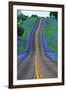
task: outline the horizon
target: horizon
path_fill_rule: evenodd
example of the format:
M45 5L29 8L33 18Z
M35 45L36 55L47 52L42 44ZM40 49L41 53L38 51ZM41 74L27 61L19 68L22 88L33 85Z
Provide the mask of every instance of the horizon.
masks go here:
M49 17L49 15L50 11L43 11L39 10L41 11L37 10L18 10L18 13L21 13L25 15L31 17L29 16L36 15L40 17Z

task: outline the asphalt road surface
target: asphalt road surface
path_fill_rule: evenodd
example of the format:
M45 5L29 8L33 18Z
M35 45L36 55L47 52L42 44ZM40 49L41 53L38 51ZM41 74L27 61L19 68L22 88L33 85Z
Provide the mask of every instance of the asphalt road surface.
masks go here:
M42 18L37 21L38 24L36 30L33 30L31 37L31 43L30 47L31 45L30 50L26 59L22 61L18 62L17 69L17 79L20 80L32 79L36 79L51 78L56 78L57 76L58 71L57 70L57 64L53 62L47 57L46 56L44 51L42 37L41 38L42 32L41 28L42 26Z

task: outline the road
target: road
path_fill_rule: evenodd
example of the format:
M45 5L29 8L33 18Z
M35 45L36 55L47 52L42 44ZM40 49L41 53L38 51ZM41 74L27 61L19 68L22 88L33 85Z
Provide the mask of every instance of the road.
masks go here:
M58 71L57 70L57 64L53 62L47 57L46 56L44 51L42 37L41 38L42 33L42 29L41 31L42 25L42 18L38 20L38 24L36 30L33 30L31 37L31 43L30 47L31 45L29 53L26 59L22 61L21 60L19 64L18 62L17 69L17 79L19 80L34 79L50 78L56 78L57 76Z

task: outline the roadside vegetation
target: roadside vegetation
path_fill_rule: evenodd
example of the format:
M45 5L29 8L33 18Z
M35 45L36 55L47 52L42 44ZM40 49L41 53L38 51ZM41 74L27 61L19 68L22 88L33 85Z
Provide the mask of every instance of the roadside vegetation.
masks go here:
M57 34L58 30L57 21L58 16L57 18L57 13L52 12L54 13L50 12L50 17L47 17L46 20L46 26L44 30L45 32L48 45L48 46L53 53L54 51L57 55L57 47L58 49L57 45L57 41L58 43L57 39L58 33ZM55 15L56 15L56 16L55 17Z
M38 16L33 15L30 17L27 16L21 13L17 14L17 35L19 39L20 36L21 41L18 39L18 45L19 43L18 48L18 53L20 53L24 51L25 51L26 47L27 37L28 33L30 33L32 31L33 25L37 17ZM20 41L21 44L19 44Z

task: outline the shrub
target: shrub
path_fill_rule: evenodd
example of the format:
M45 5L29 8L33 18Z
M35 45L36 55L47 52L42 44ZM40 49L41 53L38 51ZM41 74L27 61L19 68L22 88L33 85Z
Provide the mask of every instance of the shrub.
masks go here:
M24 32L24 29L23 28L18 26L17 29L17 34L18 36L22 36Z

